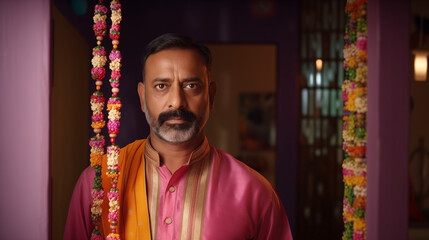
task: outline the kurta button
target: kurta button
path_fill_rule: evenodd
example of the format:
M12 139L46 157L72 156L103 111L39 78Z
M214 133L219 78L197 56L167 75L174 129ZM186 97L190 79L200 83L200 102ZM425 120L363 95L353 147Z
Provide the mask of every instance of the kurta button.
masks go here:
M167 224L171 224L172 223L172 219L168 217L168 218L165 219L165 223Z
M171 193L175 192L175 189L172 185L169 189L169 190Z

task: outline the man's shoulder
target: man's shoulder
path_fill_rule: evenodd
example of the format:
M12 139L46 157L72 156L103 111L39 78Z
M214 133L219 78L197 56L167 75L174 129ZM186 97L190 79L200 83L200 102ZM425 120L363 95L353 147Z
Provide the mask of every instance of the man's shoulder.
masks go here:
M130 143L129 143L125 146L121 148L121 154L124 154L129 155L127 154L143 151L145 144L147 139L137 139Z
M144 146L145 143L147 139L138 139L131 142L129 143L124 147L120 149L130 149L142 146Z

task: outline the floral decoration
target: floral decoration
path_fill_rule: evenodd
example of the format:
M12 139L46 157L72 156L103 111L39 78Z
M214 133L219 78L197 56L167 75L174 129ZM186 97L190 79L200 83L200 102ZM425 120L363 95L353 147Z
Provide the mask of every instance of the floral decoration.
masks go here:
M106 52L101 43L106 33L107 26L106 21L107 8L101 1L95 5L93 21L94 21L93 29L98 44L93 48L92 53L93 57L91 61L93 67L91 70L91 77L95 82L96 90L92 95L90 99L92 114L92 122L91 126L95 134L96 135L89 140L89 144L91 148L90 153L90 162L95 172L94 182L91 194L92 198L91 213L91 218L93 222L94 228L91 235L91 240L99 240L103 239L100 229L100 225L102 212L102 206L104 195L104 191L102 187L101 168L104 151L105 141L104 136L100 134L102 129L105 125L103 110L105 105L105 98L100 90L103 83L102 81L105 77L105 69L104 67L107 61Z
M120 122L121 114L120 110L122 106L120 99L118 96L119 90L119 80L121 76L120 72L122 56L118 49L120 34L120 23L122 19L121 10L121 5L118 0L112 0L110 4L111 16L111 20L112 24L110 29L109 34L113 47L109 57L110 62L109 67L111 71L111 76L109 81L112 88L112 95L107 102L108 118L109 120L107 126L111 144L107 149L107 167L106 176L110 178L111 186L109 193L107 195L109 202L109 208L108 219L111 231L106 238L106 240L119 240L121 236L117 232L117 228L119 220L119 211L120 207L119 202L119 190L117 186L120 170L118 165L119 161L119 156L120 150L119 146L115 144L117 135L120 129Z
M102 205L105 194L102 185L102 169L101 169L104 152L105 141L104 136L100 134L102 129L106 125L103 112L105 104L105 99L101 91L101 87L106 74L105 66L108 60L106 56L106 52L101 43L107 31L107 25L106 23L108 8L103 5L103 1L99 0L99 3L95 5L93 21L94 21L93 29L98 44L92 50L93 57L91 61L93 67L91 70L91 77L95 82L96 90L92 95L90 99L91 109L93 113L91 118L92 122L91 126L96 135L90 139L89 144L91 148L90 155L90 162L95 171L95 175L93 188L91 192L92 199L91 212L91 218L93 222L94 228L91 235L91 240L100 240L104 239L100 229L102 210ZM117 233L117 229L119 218L119 192L117 185L119 174L119 168L118 164L120 148L115 144L117 135L119 132L121 114L120 110L122 106L120 99L118 96L121 62L122 56L118 48L120 33L120 23L122 19L121 12L121 5L118 0L113 0L110 4L112 25L109 32L109 36L112 41L113 48L109 56L109 67L111 71L111 77L109 81L112 88L112 95L107 102L108 118L109 120L107 124L111 144L107 149L107 167L106 174L111 180L111 188L107 195L109 202L109 208L108 219L111 231L106 238L109 240L119 240L121 236Z
M343 112L343 140L344 160L342 165L343 169L344 192L343 207L343 218L345 229L343 233L343 240L357 240L366 239L366 223L365 219L366 207L366 175L367 171L366 162L366 124L367 100L367 0L347 0L346 9L345 8L346 16L344 55L345 80L342 86L342 95L344 103Z

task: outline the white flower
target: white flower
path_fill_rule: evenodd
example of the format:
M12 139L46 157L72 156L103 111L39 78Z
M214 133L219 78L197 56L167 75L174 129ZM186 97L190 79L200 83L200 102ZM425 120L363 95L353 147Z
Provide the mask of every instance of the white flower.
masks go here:
M109 111L108 119L112 121L117 120L119 120L121 117L121 112L116 109L113 109Z
M94 68L95 67L103 67L107 61L107 57L105 56L96 55L92 58L91 62Z

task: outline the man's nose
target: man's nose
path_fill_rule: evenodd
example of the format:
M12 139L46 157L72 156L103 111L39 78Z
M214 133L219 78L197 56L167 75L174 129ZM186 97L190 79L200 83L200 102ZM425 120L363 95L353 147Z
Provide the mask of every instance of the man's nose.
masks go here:
M181 109L186 107L187 103L186 101L186 97L183 88L179 85L173 85L170 91L169 102L169 108L177 109Z

